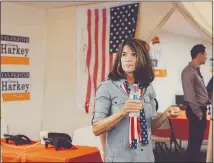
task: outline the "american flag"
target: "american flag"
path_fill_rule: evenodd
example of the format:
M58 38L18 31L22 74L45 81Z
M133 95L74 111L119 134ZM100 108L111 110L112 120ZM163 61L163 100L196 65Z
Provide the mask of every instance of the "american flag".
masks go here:
M86 85L87 85L85 94L84 107L86 113L93 111L94 107L94 103L95 95L97 87L100 83L106 79L109 73L112 69L113 63L117 49L120 43L129 37L134 37L136 28L138 11L138 3L133 3L131 4L127 4L115 7L98 9L87 9L87 35L86 64L88 77Z

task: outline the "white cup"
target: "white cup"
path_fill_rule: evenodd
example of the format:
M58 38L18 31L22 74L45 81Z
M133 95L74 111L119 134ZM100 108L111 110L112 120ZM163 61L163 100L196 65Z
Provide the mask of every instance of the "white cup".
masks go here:
M43 138L48 138L48 131L40 131L40 140L41 144L45 144L45 140L44 142Z

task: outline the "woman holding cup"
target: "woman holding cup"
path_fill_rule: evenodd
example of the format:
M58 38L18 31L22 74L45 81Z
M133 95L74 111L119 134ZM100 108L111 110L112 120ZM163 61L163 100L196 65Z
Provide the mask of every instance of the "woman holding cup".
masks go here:
M105 162L154 162L154 158L152 146L151 131L156 129L167 120L168 117L175 108L171 107L167 108L163 114L157 117L157 114L155 104L155 92L151 84L154 79L153 66L147 49L148 45L147 43L141 40L129 38L123 42L119 47L113 68L113 70L109 75L107 80L101 83L96 92L95 109L92 121L94 134L101 137L101 141L105 155ZM179 111L174 112L174 116L179 115Z

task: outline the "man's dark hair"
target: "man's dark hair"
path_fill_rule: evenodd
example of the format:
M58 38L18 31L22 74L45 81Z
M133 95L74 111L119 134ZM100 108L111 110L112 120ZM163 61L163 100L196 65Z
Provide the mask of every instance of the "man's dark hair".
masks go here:
M122 68L121 61L122 54L124 46L127 45L129 46L132 51L137 53L137 60L136 69L134 73L135 81L135 83L139 83L141 87L146 87L150 85L150 84L154 79L154 75L152 62L150 58L148 48L148 44L144 41L136 39L130 39L130 38L120 44L114 63L112 72L110 72L108 78L115 81L121 79L126 79L126 76Z
M191 50L191 55L192 59L196 58L199 53L200 53L204 54L205 52L206 47L202 44L198 44L194 46Z

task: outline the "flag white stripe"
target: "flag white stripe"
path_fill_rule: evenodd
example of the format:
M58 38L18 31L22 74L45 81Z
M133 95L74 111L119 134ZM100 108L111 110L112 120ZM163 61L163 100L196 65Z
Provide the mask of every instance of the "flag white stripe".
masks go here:
M98 10L99 17L98 32L98 67L97 82L97 87L100 83L101 81L102 67L102 63L103 65L102 60L102 54L103 56L102 51L102 35L103 21L102 10Z
M109 72L109 37L110 23L110 9L108 9L110 8L106 9L106 57L105 72L105 76L107 79Z
M137 138L137 143L139 139L137 129L137 121L138 123L137 118L139 117L134 117L134 136L136 140Z
M95 10L91 10L91 59L89 68L90 72L91 80L91 90L90 97L89 112L93 110L94 98L94 87L93 76L94 72L95 56Z

